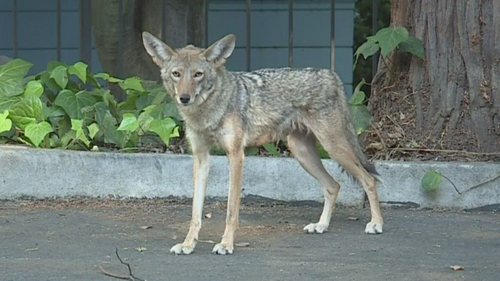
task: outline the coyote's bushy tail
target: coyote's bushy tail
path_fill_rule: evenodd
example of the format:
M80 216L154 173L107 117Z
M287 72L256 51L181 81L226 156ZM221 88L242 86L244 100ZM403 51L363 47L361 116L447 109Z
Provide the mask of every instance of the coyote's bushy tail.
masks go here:
M346 130L345 134L348 141L354 150L356 155L360 162L367 172L368 172L374 176L377 181L381 182L380 175L377 171L374 165L368 160L366 156L362 150L356 133L355 132L353 123L350 114L349 114L347 122Z

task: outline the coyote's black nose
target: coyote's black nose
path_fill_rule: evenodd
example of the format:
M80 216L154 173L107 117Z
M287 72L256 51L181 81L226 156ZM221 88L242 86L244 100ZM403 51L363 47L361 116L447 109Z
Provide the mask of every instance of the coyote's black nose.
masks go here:
M189 103L190 99L191 99L190 95L186 94L181 94L179 98L181 103L185 104Z

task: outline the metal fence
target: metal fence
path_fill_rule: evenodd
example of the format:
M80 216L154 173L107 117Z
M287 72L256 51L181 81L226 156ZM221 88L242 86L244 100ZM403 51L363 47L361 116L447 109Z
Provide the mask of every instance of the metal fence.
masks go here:
M91 0L79 0L79 58L91 67L92 55L92 49L91 4ZM246 0L246 66L247 70L251 70L251 10L252 0ZM293 44L294 40L293 19L293 0L288 0L288 66L293 67ZM335 46L335 6L336 0L331 0L330 41L330 67L334 69L335 56L334 52ZM13 22L13 54L16 58L18 54L18 33L17 4L18 0L12 0L13 4L12 18ZM61 0L57 0L56 20L57 24L56 28L57 40L57 60L61 60ZM119 61L119 77L123 76L123 59L124 43L123 36L120 36L118 45ZM372 25L374 34L378 27L378 0L373 0L373 18ZM205 40L204 45L208 47L208 10L209 0L204 0L205 22ZM167 0L162 0L162 16L161 21L162 27L162 39L165 40L165 33L166 17L165 12ZM124 0L119 0L119 32L123 35L123 22ZM375 73L377 65L377 58L373 55L372 66L372 73Z

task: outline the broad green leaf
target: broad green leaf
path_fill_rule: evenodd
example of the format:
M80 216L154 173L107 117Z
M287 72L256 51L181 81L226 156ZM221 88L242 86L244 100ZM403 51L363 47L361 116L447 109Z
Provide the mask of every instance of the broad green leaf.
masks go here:
M76 94L68 90L62 90L57 96L54 103L59 106L63 108L69 116L73 119L83 119L82 108L94 105L96 101L92 95L88 92L84 90L77 93Z
M170 118L166 118L162 120L153 120L150 125L149 130L159 135L163 142L168 146L169 144L170 137L176 125L174 120Z
M178 137L180 136L179 131L179 127L177 127L179 126L175 127L171 135L170 134L171 139L173 137Z
M45 119L53 117L61 117L65 115L66 114L64 110L60 107L58 106L45 106L44 104L43 109L43 115Z
M257 155L259 151L258 147L248 147L244 150L246 151L246 155L253 156Z
M43 94L44 90L44 88L42 84L38 81L29 81L26 86L26 88L24 92L24 96L33 95L39 97Z
M2 113L0 113L0 133L8 131L10 131L12 127L12 122L11 120L7 118L9 114L9 110L8 112L7 110Z
M133 90L141 92L143 92L145 91L141 83L141 79L137 77L131 77L119 82L119 86L124 90ZM107 81L111 82L110 80Z
M41 121L44 119L43 114L43 107L42 103L40 99L34 95L29 95L31 96L26 97L19 102L12 106L9 112L10 118L16 126L23 130L31 123L36 123L37 120Z
M98 73L94 75L95 78L99 78L104 80L108 80L110 76L108 73Z
M82 62L78 62L73 65L68 67L68 73L74 75L76 75L85 85L87 76L87 71L88 65Z
M50 78L50 73L46 71L44 71L39 75L39 79L42 84L43 85L48 86L49 89L55 91L59 91L60 89L60 88L54 80Z
M21 101L22 99L20 96L6 97L0 95L0 112L2 112L9 109L15 104Z
M378 43L380 45L381 51L382 56L385 57L398 46L401 42L405 41L409 38L409 34L406 28L401 26L399 27L389 27L380 29L374 37L374 38Z
M61 66L57 66L54 70L52 70L50 74L50 78L53 78L54 80L61 89L65 89L68 83L67 67L63 66L59 65Z
M370 40L367 40L367 41L357 48L356 52L355 53L356 59L354 65L354 67L357 63L358 59L360 55L363 55L364 59L366 59L371 56L378 52L380 48L379 44L374 41Z
M62 66L67 68L68 66L68 65L62 62L58 61L49 61L49 63L47 65L47 70L48 72L52 72L53 70L59 66Z
M28 137L35 146L38 147L44 138L47 134L53 131L52 127L48 122L45 121L38 123L31 123L25 127L25 136Z
M350 108L353 119L356 134L358 135L360 134L367 129L370 125L371 119L372 117L365 105L350 105Z
M123 115L123 119L120 125L117 130L122 131L127 131L134 132L138 129L139 125L137 118L134 114L130 113L126 113L124 114Z
M317 147L320 158L325 159L329 158L330 157L328 153L324 148L318 141L316 144L316 148Z
M28 62L21 59L14 59L1 66L0 69L0 84L8 80L13 79L17 79L22 80L22 78L26 75L33 64Z
M71 119L71 129L76 132L75 137L75 138L81 141L86 145L88 146L90 145L90 141L87 138L83 130L83 120L81 120Z
M116 100L114 96L112 95L110 90L107 90L102 93L102 100L107 104L105 105L110 106L110 104L112 104L116 105Z
M111 143L115 144L119 147L124 147L128 140L128 136L122 131L117 131L117 120L112 115L104 102L100 102L95 105L96 116L96 120L99 126L99 130L104 136L104 141L107 143Z
M149 131L150 126L151 122L155 119L150 115L150 111L144 111L139 115L138 120L139 131L139 135L143 135L144 133Z
M433 191L438 189L442 181L442 175L436 171L430 171L425 174L421 180L421 184L422 188L426 191Z
M99 131L99 127L97 123L92 123L91 125L87 126L87 128L89 132L89 136L92 140L96 136Z
M281 156L277 149L276 145L273 143L267 143L263 145L264 149L268 152L272 154L272 155L276 157L280 157Z
M23 93L24 89L21 78L12 78L4 81L0 81L0 96L4 96L8 97L15 96L19 95Z
M118 83L124 81L121 79L110 76L108 73L98 73L94 75L95 78L99 78L107 81L111 83Z
M360 90L362 86L366 84L366 82L364 78L363 78L361 82L357 85L353 93L353 95L349 100L349 104L354 105L362 105L365 99L365 94L364 92Z
M405 41L401 42L398 46L400 50L401 51L409 53L414 55L422 59L425 59L425 55L424 51L423 42L420 40L414 37L410 37Z

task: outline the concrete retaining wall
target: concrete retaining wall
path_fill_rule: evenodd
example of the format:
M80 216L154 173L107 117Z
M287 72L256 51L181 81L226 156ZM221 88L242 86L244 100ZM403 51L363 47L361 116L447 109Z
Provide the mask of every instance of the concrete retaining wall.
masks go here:
M138 197L192 197L192 160L190 155L153 154L96 153L58 150L24 149L5 147L0 147L0 199L13 199L27 196L36 198L86 196L92 197L103 196ZM474 208L491 205L500 204L500 178L458 195L450 183L444 180L439 190L433 194L425 193L420 186L420 181L425 172L434 169L451 179L461 191L500 174L500 164L488 163L416 162L380 161L375 164L385 183L379 185L379 195L381 201L391 205L405 205L426 208ZM294 158L278 158L246 157L244 166L243 187L243 196L254 195L285 201L322 200L322 191L314 179L305 172ZM361 206L364 196L362 188L356 183L340 172L336 163L330 160L324 160L325 166L342 185L338 203L349 206ZM228 160L222 156L212 156L208 196L213 197L225 197L228 189Z

